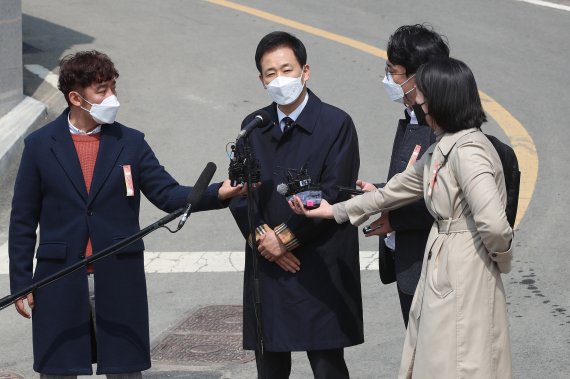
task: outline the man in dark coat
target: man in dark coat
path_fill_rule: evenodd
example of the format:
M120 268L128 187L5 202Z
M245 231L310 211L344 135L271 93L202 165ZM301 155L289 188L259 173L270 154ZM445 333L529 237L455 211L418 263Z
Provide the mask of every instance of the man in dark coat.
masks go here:
M253 258L259 262L264 344L263 364L266 378L288 378L291 370L291 351L306 351L316 378L349 378L348 371L344 358L344 347L363 343L363 329L358 240L357 229L348 225L339 225L331 220L312 220L295 215L290 209L285 197L276 191L276 185L285 181L287 169L301 170L305 166L313 183L321 185L323 198L333 202L346 200L348 195L339 193L337 185L348 186L355 183L359 167L359 154L356 130L352 120L347 113L323 102L306 87L310 74L305 47L296 37L284 32L273 32L264 37L258 45L255 57L261 83L275 102L263 109L271 115L272 123L263 129L253 130L248 139L259 161L262 184L254 191L255 225L258 231L257 244L261 257L252 257L250 246L246 243L246 263L244 277L244 349L256 350L259 371L260 358L254 305ZM245 238L250 235L246 199L233 198L230 208ZM254 113L245 118L242 126L252 120Z
M421 108L415 101L415 74L419 66L433 58L449 56L449 48L440 35L424 25L407 25L400 28L389 38L387 52L388 60L386 64L384 85L390 99L405 104L405 118L399 121L394 141L387 180L404 170L422 156L429 146L436 141L432 130L427 124ZM414 203L389 212L384 212L380 218L370 225L374 228L381 225L367 236L380 235L379 248L380 254L387 252L393 254L394 264L392 268L381 267L381 270L394 270L404 323L407 328L410 309L414 293L420 276L424 252L430 229L433 223L433 218L426 208L425 201L421 199ZM367 191L377 188L369 183L360 180L356 183Z
M115 84L118 73L107 55L91 50L65 57L60 64L59 87L70 106L58 118L27 137L15 185L9 232L10 278L12 294L18 291L140 231L139 214L141 192L157 207L167 212L183 207L192 188L179 185L163 168L140 132L115 122L119 104L116 97ZM139 240L116 254L100 260L18 300L15 305L20 315L30 318L25 301L32 310L34 369L44 378L92 374L92 362L98 362L97 374L124 374L120 378L141 378L141 371L150 368L149 327L143 253L144 241ZM231 189L228 182L211 185L200 204L193 210L221 208L223 198L240 193L240 188ZM38 224L40 236L36 253L37 267L32 271Z

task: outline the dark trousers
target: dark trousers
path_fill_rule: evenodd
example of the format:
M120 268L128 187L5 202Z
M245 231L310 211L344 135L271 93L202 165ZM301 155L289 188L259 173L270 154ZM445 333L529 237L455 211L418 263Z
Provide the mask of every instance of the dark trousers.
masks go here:
M349 373L344 358L344 349L340 348L338 349L322 350L306 351L313 373L315 379L349 379ZM291 372L291 352L269 352L265 351L263 361L264 365L265 379L288 379ZM259 368L259 356L256 350L256 360Z
M409 313L410 311L413 298L413 295L406 294L401 291L399 287L398 288L398 293L400 301L401 309L406 329L408 324L409 318Z

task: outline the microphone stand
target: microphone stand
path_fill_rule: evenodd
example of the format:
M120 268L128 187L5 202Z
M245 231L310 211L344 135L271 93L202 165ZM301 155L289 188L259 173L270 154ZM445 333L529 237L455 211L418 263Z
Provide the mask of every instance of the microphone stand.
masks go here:
M137 233L122 240L117 243L110 246L101 251L96 253L57 272L15 293L0 299L0 310L5 308L17 300L39 288L46 286L67 275L93 262L106 257L135 242L173 220L186 212L187 207L183 207L171 213L154 223L141 230Z
M259 270L259 253L257 248L255 232L253 202L253 185L252 172L254 169L254 161L248 135L246 134L244 138L244 153L247 164L247 184L248 188L247 195L248 220L250 233L253 269L254 301L254 311L257 323L257 342L259 359L257 359L258 379L265 379L264 362L264 339L263 330L262 309Z

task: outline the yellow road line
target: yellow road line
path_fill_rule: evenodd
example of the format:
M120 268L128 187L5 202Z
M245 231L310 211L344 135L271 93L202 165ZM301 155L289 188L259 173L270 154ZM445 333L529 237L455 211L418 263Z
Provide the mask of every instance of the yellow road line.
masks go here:
M488 95L480 91L481 99L485 110L498 124L508 137L517 155L522 175L516 226L521 221L529 206L536 184L538 173L538 157L535 144L524 126L503 107ZM333 41L381 58L387 61L387 52L371 45L349 38L266 12L250 7L224 0L204 0L210 3L239 11L279 24Z

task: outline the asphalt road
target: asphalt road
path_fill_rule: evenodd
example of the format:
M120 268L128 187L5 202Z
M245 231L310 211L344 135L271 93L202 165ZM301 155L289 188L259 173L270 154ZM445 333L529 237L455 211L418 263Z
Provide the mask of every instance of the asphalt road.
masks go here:
M270 102L259 81L253 58L258 39L272 30L288 30L302 39L307 47L311 69L310 88L325 101L344 109L353 117L359 133L362 178L381 181L385 178L396 122L403 112L400 106L389 101L380 85L385 61L369 48L358 49L356 43L345 43L324 31L384 50L389 36L399 25L428 22L448 38L452 56L463 60L473 69L480 89L504 109L483 128L508 142L509 130L504 119L516 120L529 138L510 140L524 155L523 178L532 179L533 168L538 167L536 178L524 184L531 198L517 229L515 259L512 273L503 276L508 297L515 378L570 378L570 290L568 282L570 234L565 231L570 204L567 200L570 132L567 111L570 105L568 65L570 58L570 12L509 0L378 1L374 0L238 1L258 12L232 8L232 3L220 1L79 1L23 0L24 64L37 64L54 71L62 55L79 50L96 49L109 53L119 70L118 93L121 104L118 121L144 131L162 164L181 182L192 184L208 161L218 164L215 181L225 178L227 167L225 144L235 139L242 117ZM353 378L395 378L404 335L395 287L380 285L376 271L363 271L362 283L364 298L366 343L346 350L347 359ZM184 316L206 304L241 304L241 275L237 273L185 273L148 275L153 344ZM182 232L174 235L160 230L144 240L149 251L240 251L244 244L228 210L193 215ZM8 309L0 311L0 372L16 372L33 379L30 323ZM254 378L253 363L199 367L157 365L147 376ZM49 105L50 119L60 113L65 103L55 88L25 69L25 93ZM15 167L0 175L0 245L4 244ZM310 378L310 369L302 353L295 355L292 378ZM140 224L148 225L164 214L145 202ZM0 275L0 295L8 294L8 275ZM361 250L376 250L376 240L362 239Z

